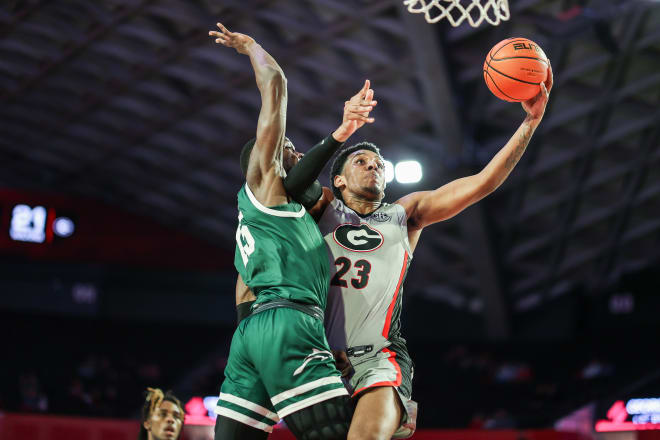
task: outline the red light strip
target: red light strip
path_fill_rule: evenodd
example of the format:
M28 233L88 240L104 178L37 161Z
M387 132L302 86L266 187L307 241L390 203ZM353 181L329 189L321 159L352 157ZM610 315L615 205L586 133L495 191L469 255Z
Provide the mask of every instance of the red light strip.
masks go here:
M637 424L632 422L616 422L601 420L596 423L595 428L596 433L597 432L630 431L653 430L660 430L660 424L650 423Z

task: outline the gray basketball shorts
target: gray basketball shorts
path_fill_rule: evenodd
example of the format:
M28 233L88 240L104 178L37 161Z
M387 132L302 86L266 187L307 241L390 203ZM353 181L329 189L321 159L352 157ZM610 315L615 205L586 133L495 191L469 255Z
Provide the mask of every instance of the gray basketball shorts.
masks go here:
M354 399L367 389L384 386L391 386L396 390L405 410L401 424L393 438L409 438L414 432L416 427L417 403L411 400L413 369L413 364L408 354L405 343L397 342L374 353L360 356L351 356L350 359L354 372L349 381L349 391Z

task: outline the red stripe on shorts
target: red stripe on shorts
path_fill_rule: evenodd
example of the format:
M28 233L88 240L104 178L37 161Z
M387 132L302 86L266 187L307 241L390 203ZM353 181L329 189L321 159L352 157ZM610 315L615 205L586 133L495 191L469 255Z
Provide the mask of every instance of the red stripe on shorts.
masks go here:
M389 306L386 317L385 324L383 329L382 336L387 339L389 333L391 322L392 315L393 311L403 279L406 272L408 256L407 250L404 256L403 266L401 271L399 280L390 305Z
M388 360L394 365L397 374L396 381L385 381L377 382L359 389L354 392L351 397L354 397L363 391L367 389L375 387L388 386L398 387L401 384L402 378L401 370L399 365L395 359L396 353L392 351L387 348L384 348L381 350L391 355Z

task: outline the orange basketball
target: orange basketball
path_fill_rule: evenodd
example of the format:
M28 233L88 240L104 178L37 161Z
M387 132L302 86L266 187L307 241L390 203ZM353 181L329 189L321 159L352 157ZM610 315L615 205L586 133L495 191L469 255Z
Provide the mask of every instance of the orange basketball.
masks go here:
M539 45L526 38L509 38L498 43L489 52L484 63L484 79L491 92L500 99L512 102L524 101L532 98L540 92L540 83L546 80L547 76L548 59Z

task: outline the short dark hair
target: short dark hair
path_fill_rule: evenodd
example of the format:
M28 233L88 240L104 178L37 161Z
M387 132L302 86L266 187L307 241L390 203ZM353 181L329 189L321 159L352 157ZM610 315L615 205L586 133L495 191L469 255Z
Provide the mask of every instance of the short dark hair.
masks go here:
M333 162L331 167L330 178L330 182L333 193L338 200L343 200L340 190L334 184L334 180L335 176L342 174L345 163L347 160L349 155L358 150L369 150L374 152L380 156L380 150L375 144L368 142L361 142L359 143L348 147L340 151Z
M173 393L169 390L164 393L158 388L147 388L145 401L141 411L141 417L140 430L138 434L138 440L148 440L148 432L144 426L144 422L149 419L155 410L165 401L169 401L176 405L184 416L185 412L180 400L172 394ZM183 426L182 426L177 439L180 438L183 431Z
M256 137L246 142L242 148L240 156L240 164L244 177L247 177L247 173L251 152L254 146L256 141Z

